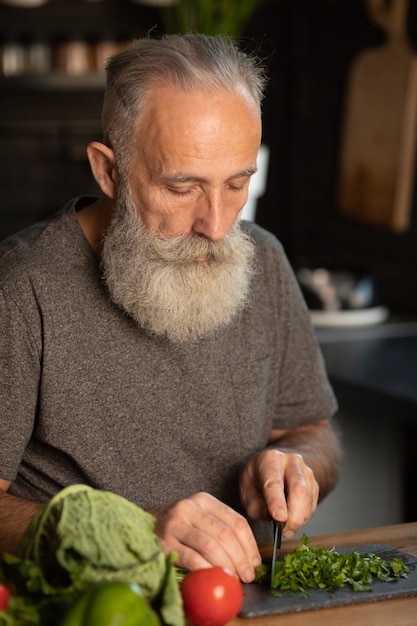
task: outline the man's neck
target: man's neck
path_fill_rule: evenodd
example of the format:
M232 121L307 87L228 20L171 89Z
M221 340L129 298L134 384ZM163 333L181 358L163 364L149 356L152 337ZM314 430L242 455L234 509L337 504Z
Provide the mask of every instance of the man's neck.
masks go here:
M77 212L76 217L85 236L98 257L101 256L104 234L108 227L112 216L113 206L112 200L106 197L101 197L100 199Z

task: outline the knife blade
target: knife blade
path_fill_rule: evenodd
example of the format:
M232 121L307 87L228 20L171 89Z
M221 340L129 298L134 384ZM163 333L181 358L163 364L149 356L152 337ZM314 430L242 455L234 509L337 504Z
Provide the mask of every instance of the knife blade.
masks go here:
M275 570L275 566L277 555L277 553L281 546L282 536L282 524L272 519L273 541L273 550L271 566L271 570L270 587L272 588L274 572Z

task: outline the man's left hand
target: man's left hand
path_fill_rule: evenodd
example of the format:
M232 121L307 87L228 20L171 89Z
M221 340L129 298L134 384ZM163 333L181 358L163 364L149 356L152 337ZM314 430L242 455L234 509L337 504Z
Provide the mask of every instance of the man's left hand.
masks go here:
M268 449L253 457L242 472L240 480L240 495L242 503L249 517L259 520L266 520L271 518L284 523L283 535L288 538L293 536L299 528L307 522L316 510L319 496L319 486L312 470L305 462L301 454L294 452L285 452L278 449Z

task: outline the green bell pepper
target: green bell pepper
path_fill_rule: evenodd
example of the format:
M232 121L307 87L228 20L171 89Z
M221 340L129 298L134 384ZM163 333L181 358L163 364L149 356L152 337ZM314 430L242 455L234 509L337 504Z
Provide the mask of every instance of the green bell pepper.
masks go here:
M113 581L93 584L87 588L71 608L62 621L60 626L161 626L160 619L144 596L140 587L135 583L129 583L118 581Z

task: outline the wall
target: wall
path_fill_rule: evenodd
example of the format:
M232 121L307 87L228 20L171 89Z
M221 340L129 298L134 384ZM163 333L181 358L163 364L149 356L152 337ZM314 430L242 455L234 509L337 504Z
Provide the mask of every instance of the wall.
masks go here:
M392 310L417 313L417 291L414 287L417 277L417 199L414 186L410 229L399 235L383 228L356 221L342 215L338 208L336 191L341 139L342 117L348 70L352 61L359 52L384 43L384 34L368 17L362 0L292 0L267 3L253 21L246 35L261 43L262 53L268 56L271 81L264 109L265 141L271 149L268 189L258 206L258 221L280 237L294 266L317 265L364 268L373 272L380 281L385 300ZM408 35L413 45L417 48L417 0L409 0Z

